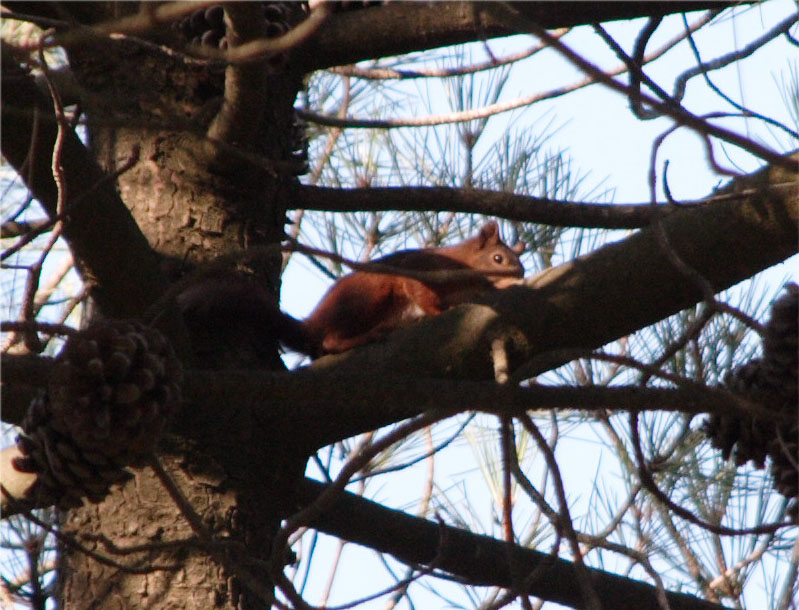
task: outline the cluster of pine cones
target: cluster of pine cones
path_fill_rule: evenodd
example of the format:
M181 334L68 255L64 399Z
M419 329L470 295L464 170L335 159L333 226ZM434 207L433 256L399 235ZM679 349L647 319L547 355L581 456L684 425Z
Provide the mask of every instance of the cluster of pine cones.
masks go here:
M729 389L761 405L774 413L774 418L755 418L737 414L725 415L714 414L704 422L704 430L715 448L720 450L724 459L733 458L738 467L750 461L758 468L764 468L766 457L770 458L775 490L793 501L792 511L796 514L799 503L799 470L796 465L799 458L799 383L799 284L789 284L785 293L773 303L770 318L765 328L762 358L755 359L731 371L724 382Z
M176 28L187 43L211 48L226 49L228 45L224 21L224 14L222 5L213 5L206 8L197 10L174 24ZM293 17L298 11L292 10L287 2L262 2L263 14L266 27L266 34L268 38L280 37L300 21ZM307 3L302 3L303 13L307 12Z
M181 366L168 341L157 331L135 322L108 322L93 326L70 337L60 355L47 392L32 404L21 427L23 431L18 437L17 446L24 457L17 458L15 465L18 470L39 473L34 493L41 499L65 509L81 505L84 497L96 502L104 498L113 484L127 480L131 475L123 467L143 464L152 451L167 421L180 404Z
M226 49L228 45L225 29L223 8L221 4L197 10L186 17L176 22L175 26L185 41L190 44L204 46L208 48ZM268 2L261 2L266 29L266 37L271 38L277 38L285 33L306 17L310 10L308 2L293 3L277 1ZM351 11L380 5L385 2L374 0L349 1L345 0L332 3L335 11ZM299 6L300 10L292 10L291 3L295 7Z

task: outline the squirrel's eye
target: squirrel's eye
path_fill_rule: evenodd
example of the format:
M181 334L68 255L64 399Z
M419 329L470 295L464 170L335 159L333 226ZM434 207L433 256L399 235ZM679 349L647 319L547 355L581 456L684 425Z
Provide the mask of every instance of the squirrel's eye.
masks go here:
M504 257L500 254L495 254L493 257L494 262L498 264L502 264L504 260Z

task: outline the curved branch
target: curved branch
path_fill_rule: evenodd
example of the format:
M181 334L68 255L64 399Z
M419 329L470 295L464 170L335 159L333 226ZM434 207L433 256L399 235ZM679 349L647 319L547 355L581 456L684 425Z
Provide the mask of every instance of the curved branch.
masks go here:
M766 32L761 36L743 47L727 54L704 63L697 57L699 64L686 70L675 79L672 97L679 101L683 100L687 84L690 79L701 74L707 76L708 72L722 68L732 63L748 57L761 48L768 42L780 35L789 33L791 27L799 20L799 16L793 14ZM692 48L696 54L696 49L691 40Z
M159 261L119 196L113 183L90 155L73 131L66 131L64 135L61 159L63 176L69 197L63 235L69 244L82 277L92 285L91 296L108 316L120 318L140 317L165 289L166 283L160 272ZM3 52L2 57L2 154L20 174L35 197L44 207L51 219L58 218L58 192L50 165L51 155L57 133L57 125L50 102L40 93L33 80L15 61L11 52ZM164 318L163 327L179 349L185 344L180 333L181 325L176 315ZM121 276L128 280L119 282Z
M511 587L513 583L508 565L509 546L506 542L408 515L344 491L328 510L319 516L312 524L315 529L392 555L401 561L415 565L433 563L438 570L463 579L473 585ZM584 608L584 603L579 588L575 587L576 575L574 564L531 549L513 546L510 550L512 563L519 571L533 575L526 593L575 608ZM638 610L658 607L656 587L645 583L593 568L585 568L592 585L604 607L619 610ZM722 606L686 594L665 592L672 610L721 610ZM298 487L297 500L303 504L311 504L328 486L306 478Z
M667 206L653 208L650 203L632 204L599 204L557 200L478 189L461 189L445 187L394 187L349 189L309 186L299 186L294 199L296 208L303 209L342 212L394 210L399 211L451 211L480 214L519 221L560 226L591 228L631 229L648 226L655 217L675 211L677 207ZM681 207L695 203L704 203L725 198L745 198L748 194L737 192L733 194L710 198L700 201L683 203Z
M385 67L378 67L370 68L353 65L333 67L328 71L344 76L349 76L369 80L382 80L428 78L447 78L491 70L505 65L509 65L531 56L548 47L543 43L539 43L522 51L510 54L500 58L495 58L462 67L447 68L429 67L414 70ZM564 29L554 34L559 37L568 33L569 29Z
M266 91L266 62L262 60L245 63L228 65L225 71L223 101L220 109L210 126L207 133L209 139L231 145L237 145L247 150L253 150L258 138L259 130L252 127L260 124L264 106L263 101ZM226 32L227 39L231 47L239 47L250 41L266 37L266 29L261 4L230 2L224 5ZM222 152L218 147L211 146L211 150Z
M537 103L544 100L556 98L597 83L596 79L589 75L580 80L564 86L465 111L411 118L377 119L362 119L351 117L330 115L298 110L298 114L307 120L322 125L344 128L380 128L385 129L454 123L492 116ZM340 67L331 69L331 72L346 74L352 73L360 78L414 78L430 76L451 76L459 72L468 73L474 70L492 68L518 60L543 48L540 44L530 50L498 61L485 62L481 65L451 70L432 69L421 72L414 72L380 69L363 69L356 67ZM683 33L673 38L642 59L642 65L660 57L678 42L707 23L716 12L710 12ZM628 72L628 68L624 63L617 67L606 72L610 77ZM565 30L552 34L559 39Z
M669 117L680 125L690 128L702 136L712 136L741 148L771 164L790 170L795 170L796 162L765 146L747 137L716 125L690 112L681 106L659 100L639 92L637 97L658 112ZM615 80L548 32L538 23L524 16L521 11L510 8L503 4L498 3L491 6L496 8L497 18L506 22L509 27L513 26L517 31L530 33L547 42L571 63L585 73L611 89L629 97L631 93L631 88Z

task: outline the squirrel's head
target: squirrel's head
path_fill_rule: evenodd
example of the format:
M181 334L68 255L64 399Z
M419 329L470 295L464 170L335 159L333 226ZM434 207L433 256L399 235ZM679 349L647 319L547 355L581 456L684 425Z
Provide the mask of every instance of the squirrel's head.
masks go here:
M524 275L524 269L519 258L526 246L521 240L511 247L502 241L500 237L498 224L494 221L489 221L480 230L474 241L477 259L474 267L482 271L495 272L491 277L492 283L498 288L503 288L520 283L519 281Z

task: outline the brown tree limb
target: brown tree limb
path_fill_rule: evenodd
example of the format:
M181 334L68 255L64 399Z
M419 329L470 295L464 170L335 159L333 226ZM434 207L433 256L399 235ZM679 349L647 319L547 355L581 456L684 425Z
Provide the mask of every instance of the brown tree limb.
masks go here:
M616 204L588 203L558 200L478 189L461 189L445 187L385 187L345 189L310 186L299 186L294 199L296 209L301 209L346 212L391 210L396 211L450 211L480 214L519 221L560 226L591 228L631 229L648 226L657 215L667 214L676 210L677 206L665 205L655 209L650 203ZM726 199L743 199L755 192L736 192L691 202L682 202L682 207Z
M185 371L183 391L187 407L176 418L174 429L191 436L206 428L219 437L228 427L233 435L240 420L254 418L265 430L284 430L312 449L415 416L434 407L453 414L465 411L479 411L500 415L514 415L534 409L668 411L691 413L761 412L757 407L725 391L696 385L677 388L601 387L500 386L491 381L450 380L390 375L371 381L358 374L342 375L333 368L329 370L307 368L293 372L270 373L258 371ZM35 391L46 386L55 361L46 357L3 355L3 420L9 423L20 423ZM223 402L228 409L218 409Z
M507 562L508 547L506 542L433 522L385 507L347 492L342 492L325 513L318 516L311 525L321 531L390 554L401 561L414 565L424 565L435 560L438 570L462 578L476 586L497 586L509 588L513 585ZM577 579L574 564L537 551L516 546L512 550L514 564L528 573L536 572L526 593L575 608L585 607L579 588L573 586ZM604 607L616 610L638 610L657 607L657 589L651 585L593 568L585 568L592 586ZM686 594L666 592L672 610L721 610L721 606ZM310 504L328 487L324 484L306 479L298 486L297 499L302 504Z
M332 66L355 64L362 60L397 55L517 33L488 11L492 2L438 2L434 3L392 2L366 11L350 11L333 14L313 37L293 52L303 73ZM516 2L510 3L528 18L550 29L570 27L592 23L709 9L718 9L733 2L681 1L664 3L648 2L587 3L583 2ZM363 32L369 32L369 36L363 36Z

